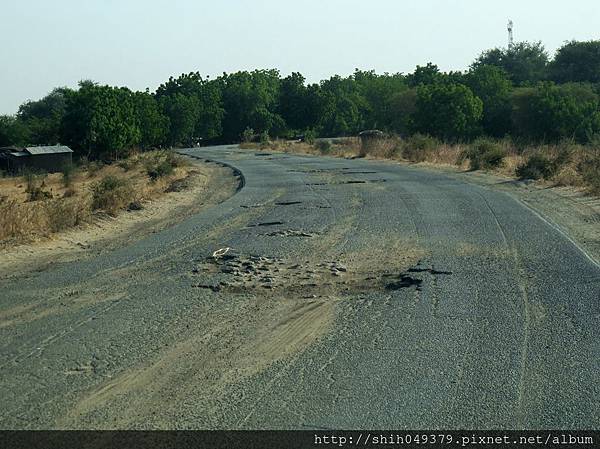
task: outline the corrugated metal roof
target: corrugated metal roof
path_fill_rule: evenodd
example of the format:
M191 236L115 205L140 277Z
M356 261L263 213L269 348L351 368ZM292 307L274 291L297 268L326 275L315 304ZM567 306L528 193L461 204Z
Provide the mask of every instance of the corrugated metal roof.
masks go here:
M29 156L29 153L22 151L19 151L15 152L10 152L9 154L14 157L22 157Z
M74 152L70 148L66 146L57 145L55 146L45 146L27 147L23 150L32 155L47 154L66 153L70 153Z

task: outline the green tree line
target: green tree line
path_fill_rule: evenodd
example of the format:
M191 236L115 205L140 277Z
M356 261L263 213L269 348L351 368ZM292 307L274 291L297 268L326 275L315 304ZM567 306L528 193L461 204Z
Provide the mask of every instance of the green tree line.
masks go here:
M541 43L519 42L509 48L496 48L483 52L465 72L443 72L435 65L418 66L411 74L382 74L358 70L346 77L336 75L319 83L307 83L303 75L296 73L284 77L276 70L241 71L211 79L194 72L170 79L153 92L135 92L127 88L98 85L91 81L81 81L77 89L57 88L41 100L25 102L14 116L0 116L0 146L32 144L68 144L79 154L92 158L118 158L132 148L144 149L167 146L187 146L202 142L235 142L255 134L286 138L309 132L323 136L343 136L374 128L405 136L417 133L430 135L449 142L469 141L480 136L502 137L508 136L528 142L550 142L567 138L588 144L600 134L600 41L564 43L552 59Z

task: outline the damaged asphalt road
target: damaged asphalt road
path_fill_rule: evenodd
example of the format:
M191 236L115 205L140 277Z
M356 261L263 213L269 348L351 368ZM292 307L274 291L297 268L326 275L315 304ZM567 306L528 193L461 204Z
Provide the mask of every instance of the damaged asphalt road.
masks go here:
M226 201L175 226L123 247L84 261L58 264L44 271L2 282L0 306L0 427L9 429L80 428L194 428L397 429L600 428L600 269L565 236L508 195L426 171L379 162L244 151L228 146L185 150L189 156L228 164L240 181L240 191Z

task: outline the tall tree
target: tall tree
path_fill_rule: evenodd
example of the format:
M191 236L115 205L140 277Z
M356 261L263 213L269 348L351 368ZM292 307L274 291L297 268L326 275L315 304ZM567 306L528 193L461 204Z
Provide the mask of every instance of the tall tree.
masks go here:
M412 87L416 87L420 85L427 85L434 84L440 81L444 77L438 66L430 62L425 66L420 66L418 65L413 73L408 75L407 78L408 84Z
M181 126L181 108L184 100L178 99L162 100L166 97L183 96L189 99L187 107L194 107L193 111L186 111L186 115L194 116L194 129L187 138L214 139L222 134L222 122L224 115L224 111L222 102L221 83L217 81L209 81L208 78L203 78L197 71L186 74L182 74L177 78L171 78L157 89L156 96L161 104L180 105L169 109L175 113L179 114L179 117L170 117L173 126ZM181 135L181 129L172 131L171 136Z
M30 134L29 130L22 121L11 115L0 115L0 147L7 146L18 146L25 145L30 143Z
M195 132L199 111L199 99L195 96L187 96L181 93L174 94L160 97L158 101L164 114L168 117L170 125L168 136L168 143L171 145L193 145L198 138Z
M417 90L416 111L414 115L414 125L416 131L432 135L450 141L468 140L476 136L480 129L480 122L483 111L483 102L467 87L460 84L434 84L432 85L421 85Z
M312 121L313 117L310 110L311 109L308 89L306 85L304 76L299 73L295 72L290 75L282 79L280 83L280 97L278 103L278 112L285 122L288 128L298 131L305 130L313 125Z
M140 130L140 146L144 149L159 146L165 143L169 134L170 122L168 117L162 112L156 99L147 91L145 92L136 92L134 95L135 108L137 123Z
M359 87L352 77L344 78L336 75L327 80L321 82L320 88L322 113L319 125L322 135L335 136L341 136L354 134L360 131L364 128L364 117L368 115L369 106L366 100L360 93Z
M550 64L550 75L553 80L559 83L574 82L581 82L600 83L600 40L595 40L591 41L583 42L572 41L567 43L558 49L554 59Z
M223 103L226 112L223 121L223 137L229 141L235 141L240 139L243 132L246 128L250 128L259 133L267 132L274 136L284 131L285 123L283 119L277 112L279 108L278 104L280 88L280 79L278 70L256 70L251 72L244 71L231 74L225 74L218 80L222 83Z
M483 103L483 112L482 125L485 132L492 136L501 137L510 132L511 126L511 113L510 96L512 89L512 85L505 71L498 67L490 65L482 65L471 70L465 77L465 83Z
M360 95L365 99L368 106L364 113L363 121L366 128L381 128L387 130L391 130L395 118L392 106L392 99L408 89L407 83L405 77L401 74L387 74L379 75L372 71L361 71L357 69L353 75L353 79L357 84Z
M536 88L520 89L515 92L512 99L513 109L512 116L515 134L536 141L557 141L563 139L574 139L582 143L588 142L600 133L600 100L589 86L575 85L566 85L558 86L550 82L539 84Z
M82 81L79 90L71 93L67 96L66 111L62 123L62 139L79 151L83 152L89 156L117 158L127 153L128 150L140 142L141 135L137 120L133 94L129 89L106 86L101 86L89 81Z
M484 65L493 65L501 68L506 72L513 83L519 86L528 85L532 85L547 78L548 53L540 42L528 43L530 42L519 42L507 49L495 48L482 53L472 65L471 68L474 69Z
M67 97L73 90L63 87L54 89L50 94L39 100L35 101L29 101L21 105L17 114L18 118L30 130L30 143L35 144L55 144L60 142L61 123L66 110Z

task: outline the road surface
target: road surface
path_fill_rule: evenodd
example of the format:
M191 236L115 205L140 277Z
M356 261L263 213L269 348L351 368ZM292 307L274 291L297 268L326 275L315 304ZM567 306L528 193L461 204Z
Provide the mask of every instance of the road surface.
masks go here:
M229 164L240 179L240 191L226 201L175 226L89 260L59 264L45 270L2 281L0 307L0 427L23 429L58 428L253 428L336 429L391 428L397 429L600 428L600 269L563 233L508 195L434 173L388 163L247 151L230 146L186 150L187 155Z

